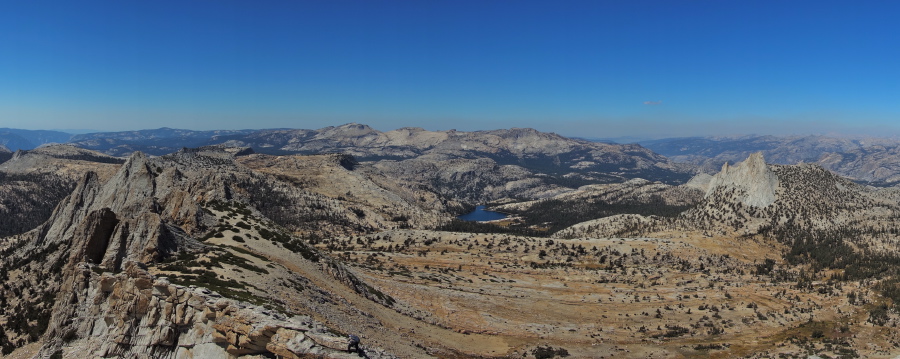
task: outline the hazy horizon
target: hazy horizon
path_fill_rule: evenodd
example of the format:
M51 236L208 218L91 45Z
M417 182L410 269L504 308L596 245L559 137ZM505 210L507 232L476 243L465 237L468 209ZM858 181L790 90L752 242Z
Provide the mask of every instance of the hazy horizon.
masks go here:
M419 2L385 3L355 1L250 3L235 1L142 3L102 1L72 2L52 1L17 2L0 5L0 33L6 55L0 61L0 127L29 129L74 128L119 131L166 127L196 130L260 128L322 128L356 121L383 131L404 127L467 131L527 127L566 136L600 138L633 137L653 138L747 134L795 135L831 133L888 137L900 134L898 91L900 72L893 62L900 50L896 43L900 27L892 17L900 3L764 2L741 3L713 1L567 2Z
M595 141L606 141L624 144L676 138L720 138L724 139L761 137L762 136L789 137L820 136L838 138L860 139L869 138L892 139L900 139L900 136L891 134L873 135L831 132L827 133L805 133L783 134L757 133L727 133L711 135L698 135L694 134L665 136L648 136L632 135L603 137L595 136L572 135L550 131L541 131L549 133L555 133L565 137ZM329 127L337 127L350 124L368 125L374 129L382 132L386 132L403 128L378 128L365 123L351 122L314 128L289 127L275 128L245 128L223 129L212 128L204 129L195 129L171 127L140 128L110 131L90 129L35 129L0 127L0 130L7 129L33 131L55 131L73 135L99 133L150 131L163 129L184 130L201 132L206 131L254 131L288 129L303 130L317 130ZM421 127L428 131L443 131L454 130L470 132L499 130L515 128L523 128L517 126L502 128L490 128L470 130L454 129L433 129L420 126L404 126L408 127Z

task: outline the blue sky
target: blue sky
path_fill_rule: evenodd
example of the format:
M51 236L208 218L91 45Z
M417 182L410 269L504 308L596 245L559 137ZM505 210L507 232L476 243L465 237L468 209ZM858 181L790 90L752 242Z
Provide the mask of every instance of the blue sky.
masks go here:
M898 2L770 1L255 1L33 1L0 2L0 127L39 129L74 129L121 130L169 127L193 129L316 128L358 121L385 131L403 126L466 130L530 127L572 136L597 137L637 136L648 137L733 134L851 133L892 136L900 134L900 27Z

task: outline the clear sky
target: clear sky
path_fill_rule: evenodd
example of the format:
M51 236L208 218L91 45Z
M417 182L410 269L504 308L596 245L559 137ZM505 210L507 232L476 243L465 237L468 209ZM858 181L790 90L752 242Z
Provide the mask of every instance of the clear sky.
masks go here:
M352 122L365 123L383 131L410 125L433 130L468 130L525 127L583 137L836 133L900 135L900 1L744 1L730 0L459 1L223 0L155 1L0 1L0 128L125 130L168 127L192 129L315 128Z

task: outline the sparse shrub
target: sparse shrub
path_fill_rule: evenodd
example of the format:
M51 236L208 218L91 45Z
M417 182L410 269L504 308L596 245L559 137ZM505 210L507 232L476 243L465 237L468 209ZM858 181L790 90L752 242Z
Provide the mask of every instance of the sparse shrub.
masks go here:
M759 264L756 266L756 274L759 275L767 275L771 274L771 273L774 268L775 263L774 259L766 258L764 262L765 263Z
M725 345L717 343L713 343L711 344L699 344L694 346L694 350L721 350L727 348L727 345Z
M557 357L568 357L569 355L568 351L563 348L554 348L550 346L542 346L535 348L532 352L536 359L551 359Z
M869 322L875 325L882 326L886 324L889 320L888 309L887 305L883 304L872 307L869 311L869 315L868 322Z

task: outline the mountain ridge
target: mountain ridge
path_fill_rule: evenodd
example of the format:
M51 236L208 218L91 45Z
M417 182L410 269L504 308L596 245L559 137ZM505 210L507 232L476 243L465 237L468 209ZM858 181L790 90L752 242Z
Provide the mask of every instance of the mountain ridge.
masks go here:
M92 172L87 172L69 196L60 203L49 220L36 229L21 235L4 246L4 268L19 267L9 275L14 279L26 274L33 282L13 283L4 275L3 296L19 307L29 306L33 309L20 317L3 310L14 321L38 318L36 333L43 333L41 356L80 351L105 356L135 356L150 353L155 357L179 357L187 355L238 355L276 352L288 357L320 355L330 358L347 358L341 347L344 339L328 333L322 324L310 319L289 320L266 309L230 300L225 302L219 294L175 284L176 274L165 275L166 259L211 255L230 258L243 252L196 240L217 222L216 211L203 208L211 202L224 201L233 194L229 171L246 171L217 158L188 153L168 158L150 158L137 151L109 179L104 180ZM7 339L21 343L24 334L9 328L2 334L4 353L10 345ZM369 345L369 357L392 357ZM329 263L332 273L341 273L341 264ZM30 294L13 297L8 295L14 290ZM244 293L228 286L217 290ZM315 272L320 264L303 265ZM354 281L352 274L344 273L345 280ZM207 174L212 172L223 174L217 179ZM295 265L308 260L292 258ZM239 277L226 271L218 275ZM367 293L367 287L360 287L358 293ZM315 287L306 281L301 287ZM247 264L243 267L263 271Z
M795 136L748 135L746 136L728 136L673 138L639 142L648 148L669 158L675 162L696 165L702 172L715 173L724 163L741 161L752 153L760 152L774 164L797 164L806 162L817 163L828 169L859 182L881 186L890 186L900 183L900 168L895 164L900 162L900 139L864 136L854 137L850 136L840 137L819 135Z
M536 357L548 351L586 358L616 354L637 357L825 355L881 355L895 352L900 335L889 328L900 320L895 309L900 300L900 230L900 189L862 186L815 163L788 165L767 163L763 153L753 153L735 165L725 164L715 175L699 174L681 185L643 179L579 185L582 175L628 176L595 168L585 172L542 170L502 162L507 157L576 153L583 144L527 129L512 129L490 134L440 133L409 127L388 134L357 124L291 134L299 146L375 151L385 143L402 144L388 150L411 156L364 161L350 153L263 154L238 141L178 150L158 157L134 151L126 160L63 144L19 152L0 167L0 205L24 214L23 198L45 198L37 207L52 210L40 224L0 237L0 353L24 350L25 343L37 343L39 357L78 355L176 357L221 356L350 357L343 334L354 333L365 339L364 355L375 358L468 357ZM511 217L491 223L461 223L452 219L471 204L489 200ZM646 157L629 157L627 145L596 148L590 159L626 156L622 163ZM577 162L561 157L555 168L570 168L588 160L586 156ZM66 195L57 201L50 189Z
M50 130L28 130L8 128L0 128L0 144L12 151L20 150L28 150L36 148L42 145L53 143L62 143L67 142L72 138L71 134L63 132Z

